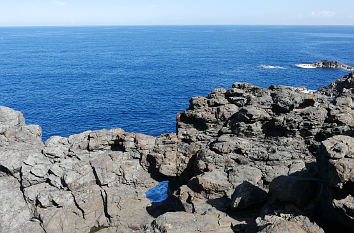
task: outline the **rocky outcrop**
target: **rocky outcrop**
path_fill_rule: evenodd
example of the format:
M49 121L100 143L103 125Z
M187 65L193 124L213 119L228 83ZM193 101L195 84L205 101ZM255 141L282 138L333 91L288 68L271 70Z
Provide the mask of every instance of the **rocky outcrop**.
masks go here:
M325 95L332 97L344 96L348 96L350 98L354 93L354 72L351 72L351 73L341 78L336 80L329 85L325 87L319 89L319 93L320 92Z
M316 62L312 65L317 68L337 68L349 70L354 70L354 67L341 63L337 61L333 61L323 60L321 61Z
M324 186L324 191L321 200L322 204L320 213L325 220L326 218L329 224L334 222L339 223L344 226L352 232L354 231L354 184L354 138L342 135L338 135L323 141L319 154L318 161L321 173L321 178L326 181L327 186ZM334 230L337 226L332 224L330 227Z
M304 93L295 87L273 86L267 89L244 83L234 83L231 89L215 89L206 97L195 97L190 100L190 107L184 112L177 114L177 132L156 137L126 132L121 129L90 131L68 137L52 137L43 144L40 138L41 132L40 127L26 125L21 113L5 107L0 107L0 183L4 190L0 196L0 204L4 206L0 212L0 232L187 232L317 232L330 231L334 226L342 231L351 231L353 214L353 147L354 115L353 92L343 91L352 88L345 81L320 92ZM145 196L145 192L165 179L170 181L170 197L162 203L151 203ZM326 224L330 218L332 224Z
M44 232L40 225L40 221L34 217L30 207L24 199L21 180L21 170L23 162L29 156L34 156L40 154L43 146L41 138L41 129L39 126L31 125L26 125L22 113L18 112L6 107L0 106L0 185L1 189L0 196L0 232Z

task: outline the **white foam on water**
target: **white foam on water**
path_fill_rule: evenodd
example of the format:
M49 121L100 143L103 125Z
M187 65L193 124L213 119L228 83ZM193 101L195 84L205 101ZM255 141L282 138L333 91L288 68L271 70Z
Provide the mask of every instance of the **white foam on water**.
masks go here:
M295 66L300 67L298 68L311 69L317 68L312 64L296 64Z
M278 66L265 65L261 65L258 67L269 69L286 69L284 67Z

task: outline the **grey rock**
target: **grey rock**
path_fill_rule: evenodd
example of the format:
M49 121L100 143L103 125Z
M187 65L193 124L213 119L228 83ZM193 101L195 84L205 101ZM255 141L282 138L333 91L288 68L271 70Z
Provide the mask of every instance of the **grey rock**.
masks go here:
M315 62L313 65L317 68L329 68L334 69L339 68L349 70L354 70L354 67L347 65L337 61L333 61L323 60L321 61Z
M319 89L319 92L326 95L330 97L336 97L353 93L354 85L354 72L351 72L351 73L341 78L336 80L329 85L325 87Z
M0 125L1 127L10 126L24 126L25 124L25 120L21 112L17 111L14 110L4 106L0 106Z
M296 217L286 214L281 214L281 216L268 216L268 215L263 218L257 218L256 223L258 227L258 232L269 233L282 233L286 232L291 233L323 233L324 231L316 224L310 221L307 217L303 216L296 216Z
M215 211L217 213L203 215L195 214L180 212L170 212L160 216L152 223L152 228L151 232L158 233L164 232L166 233L189 232L191 233L196 232L208 232L233 233L232 225L237 225L242 223L227 216L221 212Z
M354 183L354 138L352 137L342 135L338 135L330 138L322 142L322 148L319 159L321 166L323 176L329 183L333 187L337 187L342 188L348 183Z
M56 159L61 158L65 158L65 156L68 156L70 147L68 139L66 138L61 137L57 136L53 136L46 141L45 146L43 150L43 153L49 158Z
M335 228L340 225L344 231L350 232L354 230L353 221L353 191L354 163L353 148L354 142L352 137L341 135L337 136L334 136L322 142L322 146L319 152L317 162L320 168L321 178L326 181L326 186L324 186L324 190L321 197L321 204L319 214L326 221L331 224L330 228Z
M352 221L354 221L354 200L353 196L349 194L346 198L339 200L335 200L334 198L333 203L334 207L343 211L347 217L348 216L351 220Z
M246 209L258 204L264 203L267 199L267 192L266 192L258 187L246 181L241 184L237 186L234 192L231 197L231 203L230 207L233 209L238 210Z
M34 216L31 210L23 198L23 194L20 189L20 184L15 178L11 177L0 177L0 185L1 189L0 200L0 232L17 232L21 233L32 232L44 232L40 225L40 222L34 218Z
M17 176L18 178L18 173L21 169L22 162L27 159L28 156L34 153L40 153L43 147L43 144L41 138L41 129L39 126L31 125L26 125L22 113L18 112L6 107L0 106L0 166L4 167L8 172Z

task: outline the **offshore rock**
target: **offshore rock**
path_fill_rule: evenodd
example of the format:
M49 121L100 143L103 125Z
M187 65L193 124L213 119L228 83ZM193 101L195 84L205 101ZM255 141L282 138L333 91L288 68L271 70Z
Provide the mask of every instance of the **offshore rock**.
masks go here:
M323 60L321 61L315 62L313 65L317 68L337 68L349 70L354 70L354 67L341 63L337 61L333 61Z

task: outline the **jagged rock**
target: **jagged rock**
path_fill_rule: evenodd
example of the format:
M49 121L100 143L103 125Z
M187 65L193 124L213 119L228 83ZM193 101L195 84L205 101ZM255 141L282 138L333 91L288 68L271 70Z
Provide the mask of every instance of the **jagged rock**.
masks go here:
M57 136L53 136L46 141L45 146L43 150L43 152L48 158L55 159L65 158L69 153L70 144L69 143L68 138L65 138Z
M172 133L173 134L164 134L156 138L156 142L154 147L152 148L152 152L147 155L147 160L150 164L152 166L162 175L174 177L179 173L176 165L177 163L177 138L176 134Z
M263 190L256 186L251 184L251 183L245 181L237 187L231 197L231 203L230 207L233 209L238 210L246 209L255 205L263 203L267 200L267 193Z
M322 174L333 188L334 187L342 188L347 185L350 186L350 183L354 183L354 138L348 136L338 135L323 141L322 151L320 161L322 166L321 167L323 171Z
M352 220L350 221L354 221L354 199L352 195L350 193L346 198L339 200L333 200L333 206L338 209L341 209L345 214L347 216Z
M0 176L0 185L1 189L0 198L0 232L4 233L7 232L15 232L22 233L33 232L40 233L45 232L40 225L40 221L37 219L35 219L29 207L23 198L23 194L20 189L20 183L14 178L10 176Z
M18 112L6 107L0 106L0 185L1 189L0 196L0 232L44 232L40 224L39 220L35 218L30 205L25 201L20 182L21 180L20 174L22 162L26 160L30 156L36 154L40 154L43 146L41 139L41 129L39 126L31 125L26 125L22 113ZM41 169L33 171L33 174L41 173Z
M303 216L296 216L296 217L286 214L281 214L281 216L268 216L268 215L263 218L257 218L256 223L258 228L257 231L264 233L282 233L286 232L291 233L323 233L324 231L316 224L310 221L307 217Z
M334 228L341 225L342 231L354 232L353 218L354 206L353 207L354 185L354 138L352 137L341 135L334 136L322 142L322 146L319 152L318 161L322 177L326 182L321 200L321 206L319 213L322 217L327 220L327 223L331 223L329 227Z
M217 170L210 172L206 172L194 178L189 181L188 186L193 190L198 191L196 192L201 192L208 198L216 198L221 197L226 195L230 192L231 186L229 182L228 181L227 174L218 170Z
M30 155L24 162L22 168L22 181L24 188L24 195L26 199L33 207L34 211L42 221L45 232L89 232L92 227L107 226L117 226L129 233L133 229L139 229L146 224L150 223L153 219L145 209L151 204L145 197L144 193L150 188L157 184L140 162L143 157L152 152L155 146L155 141L153 137L126 133L120 129L111 129L113 130L88 131L78 135L74 135L68 138L54 137L48 139L42 153Z
M18 112L6 107L0 106L0 166L7 170L8 172L17 176L18 178L18 172L20 171L22 163L30 154L36 153L40 153L43 147L43 144L41 138L41 127L34 125L26 125L22 113Z
M211 213L203 215L198 214L194 214L182 212L170 212L162 215L153 221L150 233L151 232L154 233L172 233L187 232L191 233L204 232L210 232L230 233L235 232L232 230L232 226L242 224L242 223L235 220L229 217L223 213L218 211L214 210L215 213Z
M341 78L336 80L329 85L325 87L319 89L319 92L328 96L333 97L337 97L342 95L353 94L354 84L354 72L351 72L351 73Z

